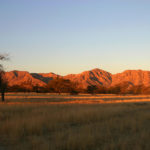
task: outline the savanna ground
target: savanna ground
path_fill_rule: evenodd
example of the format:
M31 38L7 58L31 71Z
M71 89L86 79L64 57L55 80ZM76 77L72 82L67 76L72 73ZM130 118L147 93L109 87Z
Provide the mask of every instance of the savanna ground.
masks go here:
M149 104L150 96L144 95L135 96L131 95L124 96L118 95L79 95L75 96L50 94L37 94L33 93L27 94L22 93L18 94L12 93L8 93L6 97L6 103L0 103L0 150L149 150L150 148L150 102Z

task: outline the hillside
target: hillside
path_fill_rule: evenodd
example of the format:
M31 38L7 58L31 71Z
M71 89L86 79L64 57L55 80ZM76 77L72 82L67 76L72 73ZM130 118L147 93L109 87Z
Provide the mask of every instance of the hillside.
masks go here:
M42 87L55 78L59 78L60 77L71 80L71 81L76 82L78 83L81 88L85 88L90 85L104 86L107 87L112 86L126 82L127 84L127 82L133 85L140 85L142 84L146 86L150 86L150 71L134 70L127 70L121 73L113 74L110 73L106 71L97 68L89 71L85 71L79 74L70 74L65 76L61 76L53 73L31 73L24 71L14 71L6 72L6 77L8 81L9 85L9 86L20 85L32 87L37 85Z
M66 79L68 79L74 82L80 83L79 84L82 88L86 88L89 85L95 85L100 86L98 85L104 86L108 86L110 85L112 81L112 77L111 73L105 71L97 68L89 71L87 71L83 72L79 74L71 74L64 77Z
M127 70L121 73L116 74L112 76L112 85L121 84L119 83L125 82L129 82L133 84L134 85L141 85L150 86L150 71L134 70Z
M8 85L11 86L20 85L25 87L32 88L34 86L39 85L37 86L42 86L46 85L43 81L35 78L28 72L24 71L13 71L9 72L6 72L6 78L8 82Z

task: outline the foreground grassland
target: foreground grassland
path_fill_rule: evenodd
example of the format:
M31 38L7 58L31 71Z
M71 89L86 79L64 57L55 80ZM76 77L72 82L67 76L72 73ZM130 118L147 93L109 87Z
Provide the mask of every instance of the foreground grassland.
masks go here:
M18 97L12 98L15 95L8 95L13 96L6 99L8 103L0 104L0 150L149 150L150 148L150 103L142 101L141 103L125 103L103 104L56 104L52 105L42 104L36 104L36 98L31 99L29 95L26 100L25 97ZM40 97L37 101L52 101L57 100L59 103L64 97L64 101L68 101L64 95L59 97L56 94L56 99L49 98L49 97L45 99ZM34 103L28 104L25 103L21 104L11 105L7 104L11 101L17 102L20 101L31 101ZM90 97L93 101L96 99L92 96L83 96L81 95L77 97L81 97L82 100L86 100ZM117 96L109 95L103 95L103 97L115 100ZM148 99L148 96L141 98L141 96L137 96L136 98L144 99ZM133 96L128 96L129 100ZM100 97L102 98L102 94Z

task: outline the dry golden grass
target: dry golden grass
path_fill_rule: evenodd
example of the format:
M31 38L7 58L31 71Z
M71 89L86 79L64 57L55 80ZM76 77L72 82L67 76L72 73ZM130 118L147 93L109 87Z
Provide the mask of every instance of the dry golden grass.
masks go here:
M63 104L67 102L68 103L84 103L88 104L95 103L110 103L131 102L150 101L150 95L114 95L110 94L103 95L105 94L90 95L86 94L74 95L63 94L59 95L54 93L51 94L47 93L46 94L40 93L39 94L35 93L7 93L6 96L6 100L9 104L13 104L13 102L18 102L18 104L25 102L30 104L31 102L38 103L55 104ZM53 103L48 103L51 102Z
M150 103L142 101L141 103L126 103L104 104L89 104L91 105L83 104L58 104L50 105L39 103L43 105L37 104L35 100L27 104L24 101L21 106L20 104L23 100L19 98L14 101L14 105L7 105L15 100L9 99L7 99L8 103L4 103L0 105L0 150L68 150L150 150ZM106 95L110 98L115 95ZM55 95L58 99L59 95ZM18 105L15 104L19 101ZM91 96L94 102L93 96ZM84 100L78 100L81 101L86 101ZM29 101L30 99L26 100Z

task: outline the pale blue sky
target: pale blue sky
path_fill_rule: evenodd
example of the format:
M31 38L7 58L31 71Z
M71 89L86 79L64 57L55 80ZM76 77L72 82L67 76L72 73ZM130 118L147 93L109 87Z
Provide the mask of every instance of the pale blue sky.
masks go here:
M100 68L108 71L112 73L116 73L128 69L137 69L150 70L150 1L146 0L0 0L0 52L3 53L8 52L12 60L4 64L7 70L25 70L31 72L54 72L63 75L70 73L79 73L85 70L89 70L95 68Z

